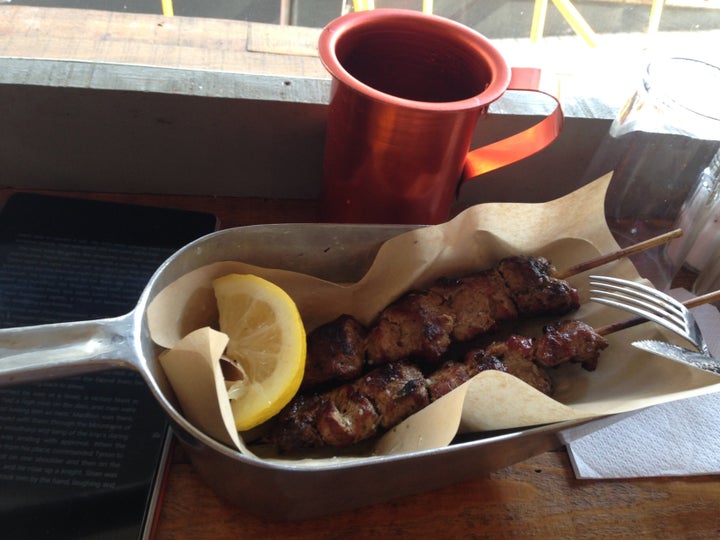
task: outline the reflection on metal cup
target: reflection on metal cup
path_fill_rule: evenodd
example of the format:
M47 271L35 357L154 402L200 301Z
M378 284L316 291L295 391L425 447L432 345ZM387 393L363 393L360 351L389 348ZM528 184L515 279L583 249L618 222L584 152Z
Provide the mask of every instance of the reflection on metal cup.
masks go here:
M640 86L614 121L607 136L594 157L586 176L592 178L613 170L613 175L605 201L605 212L609 227L619 244L624 247L677 227L683 227L684 235L668 245L647 251L631 258L641 274L651 280L658 289L666 289L687 257L699 233L698 224L704 221L707 200L714 188L717 170L713 170L713 164L720 149L720 107L716 95L720 87L720 68L699 60L686 58L667 58L652 62L648 67Z
M319 42L319 55L333 78L326 133L323 187L323 220L333 222L395 223L431 224L447 220L460 182L531 155L551 142L559 133L563 116L558 105L553 113L530 130L468 153L477 121L508 88L533 90L537 88L537 70L511 70L495 47L482 35L454 21L409 10L382 9L347 14L333 21L323 30Z

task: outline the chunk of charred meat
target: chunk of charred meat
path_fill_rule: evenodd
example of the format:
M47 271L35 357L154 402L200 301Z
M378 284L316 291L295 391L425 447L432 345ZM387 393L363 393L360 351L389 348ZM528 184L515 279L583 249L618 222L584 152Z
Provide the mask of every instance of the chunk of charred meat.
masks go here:
M397 424L415 412L425 407L430 402L423 373L417 366L407 362L396 362L372 371L358 380L356 384L358 390L372 401L379 415L380 428L387 429Z
M434 362L447 350L451 343L451 335L455 322L454 317L442 296L430 290L408 293L383 310L368 336L367 358L369 365L378 365L411 357L418 360Z
M467 353L467 358L493 358L504 366L506 372L518 378L546 395L551 395L554 387L551 379L546 371L534 363L535 346L534 340L526 336L512 335L507 340L500 342L494 342L484 349L475 350Z
M542 257L517 256L506 258L500 261L497 268L517 309L519 318L547 315L555 316L562 315L579 308L579 297L577 291L565 281L552 277L556 269L548 260Z
M458 387L482 371L489 370L507 371L506 366L497 358L479 354L477 355L468 355L465 361L448 360L438 369L429 375L426 379L431 400L434 401Z
M555 366L563 362L579 362L587 369L594 369L600 352L607 347L607 342L587 325L578 321L565 321L544 327L544 335L536 339L515 335L504 341L491 343L488 347L468 351L463 360L447 360L437 369L425 377L418 367L406 360L386 364L375 369L353 382L325 392L298 395L278 416L272 439L281 452L324 446L347 446L369 438L390 428L467 381L482 371L490 369L508 372L548 395L553 387L543 366ZM548 357L554 351L562 355L551 361Z
M339 447L349 446L373 436L377 432L380 421L380 415L367 395L360 392L356 385L350 384L345 384L331 391L327 395L323 396L322 405L318 411L316 422L318 434L324 445Z
M318 430L318 418L327 398L322 395L314 393L310 394L298 394L291 401L277 416L272 436L273 442L282 452L303 448L314 448L329 445L330 442L325 443Z
M429 289L442 296L447 307L454 320L452 331L452 337L459 341L468 341L483 333L489 332L496 328L499 321L512 320L518 317L517 308L509 295L501 275L496 270L487 270L468 276L456 279L441 278Z
M544 328L542 337L538 339L535 345L534 361L540 365L550 367L569 362L580 363L585 370L592 371L596 369L600 352L608 346L607 341L590 326L580 321L571 320L562 322L556 325L548 325Z
M364 370L367 339L367 331L361 323L349 315L343 315L332 321L317 328L308 334L307 341L307 354L306 367L302 384L303 389L314 387L329 381L345 382L358 378Z

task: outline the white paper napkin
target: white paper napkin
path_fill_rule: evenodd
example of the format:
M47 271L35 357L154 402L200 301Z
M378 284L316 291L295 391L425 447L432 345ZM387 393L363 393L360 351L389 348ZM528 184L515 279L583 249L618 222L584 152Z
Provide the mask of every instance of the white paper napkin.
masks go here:
M650 407L646 409L595 421L561 432L561 438L566 445L576 477L582 479L649 477L720 474L720 392ZM713 357L720 357L720 312L709 304L692 309ZM672 290L673 296L682 300L692 296L685 289Z

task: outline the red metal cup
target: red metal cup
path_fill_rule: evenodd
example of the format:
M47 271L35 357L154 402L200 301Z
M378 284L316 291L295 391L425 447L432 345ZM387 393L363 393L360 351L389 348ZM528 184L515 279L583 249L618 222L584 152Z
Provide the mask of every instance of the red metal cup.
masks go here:
M500 141L468 152L478 119L508 89L538 90L539 70L510 69L501 55L484 36L465 26L444 18L407 10L379 9L348 14L333 21L324 29L319 40L320 58L333 77L325 147L323 189L323 220L330 222L432 224L446 221L461 182L527 157L543 148L558 136L562 126L563 117L558 103L554 112L527 130Z

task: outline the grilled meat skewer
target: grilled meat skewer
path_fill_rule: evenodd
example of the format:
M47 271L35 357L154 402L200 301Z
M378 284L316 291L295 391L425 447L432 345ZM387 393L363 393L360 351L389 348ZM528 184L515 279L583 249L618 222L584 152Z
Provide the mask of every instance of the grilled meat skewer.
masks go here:
M502 259L496 267L456 279L441 278L426 290L408 292L383 310L371 328L366 329L347 314L318 328L308 336L308 351L303 388L307 389L332 381L346 381L356 379L366 368L406 359L437 365L444 354L453 342L466 342L495 329L500 322L543 315L563 315L579 307L578 292L566 282L551 277L555 269L546 259L538 257L515 256Z
M553 390L544 368L569 361L581 363L585 369L594 370L599 354L607 345L602 336L583 323L572 322L545 328L545 335L538 341L519 335L468 353L463 361L449 360L421 382L421 371L406 359L439 360L452 340L465 341L494 330L500 321L543 315L562 315L579 307L578 293L563 280L568 277L670 240L683 233L679 229L650 240L592 260L559 272L544 258L510 257L502 260L496 267L456 280L440 279L428 290L409 293L384 310L374 327L368 330L350 316L345 315L312 333L309 338L304 388L334 380L348 381L359 377L366 366L388 363L372 372L365 384L354 382L324 393L300 394L280 414L274 438L278 447L284 450L306 447L350 444L368 437L408 415L452 390L485 368L508 371L549 395ZM390 399L377 401L378 391ZM377 403L395 405L381 407L373 402L374 393Z
M324 446L348 446L369 438L387 430L484 370L493 369L504 371L519 377L543 392L550 393L553 387L543 367L567 362L581 362L586 369L594 369L600 352L606 348L607 342L589 326L579 321L565 321L556 325L546 326L543 335L536 339L520 336L512 336L506 341L493 343L484 349L473 349L461 360L448 360L428 376L415 364L406 359L382 365L354 381L322 393L303 393L295 397L276 418L272 440L281 452Z
M563 315L579 307L578 292L566 282L552 278L554 268L546 259L539 257L514 256L501 260L496 267L457 279L442 278L425 291L409 293L386 308L370 330L368 338L367 357L369 365L378 365L407 358L417 359L426 362L438 362L453 341L467 341L496 328L499 322L542 315Z

